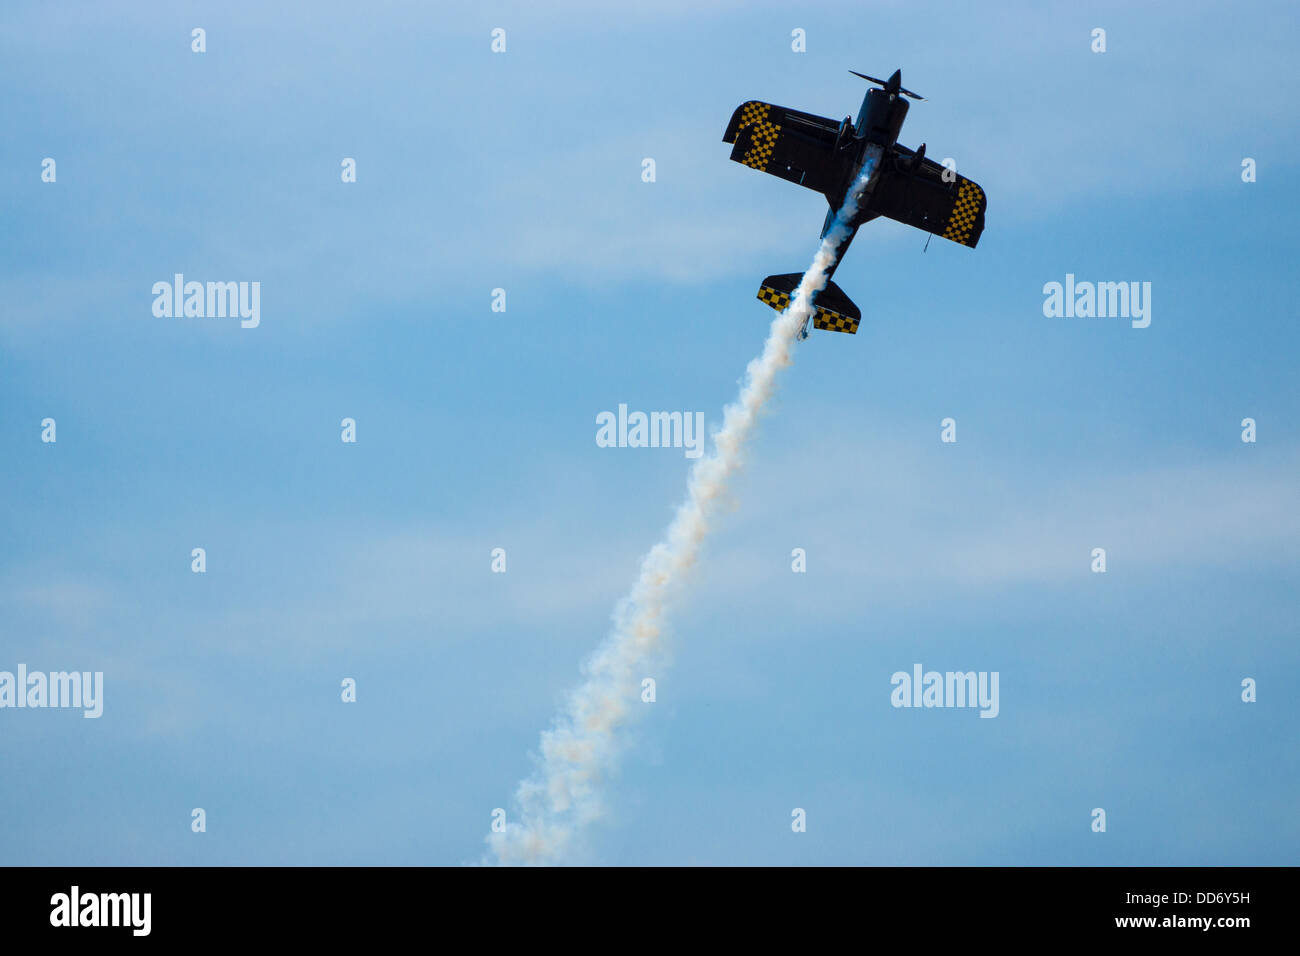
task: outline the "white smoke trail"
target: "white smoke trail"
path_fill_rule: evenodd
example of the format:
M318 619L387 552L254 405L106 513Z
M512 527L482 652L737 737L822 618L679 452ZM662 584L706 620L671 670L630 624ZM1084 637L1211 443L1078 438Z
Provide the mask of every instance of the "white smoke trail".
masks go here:
M572 693L552 728L541 735L541 763L535 775L520 784L516 796L521 820L489 835L488 842L499 864L545 864L562 862L579 830L599 814L599 782L614 766L620 748L616 733L635 707L642 706L639 692L645 666L660 649L666 603L673 588L694 563L708 528L708 520L731 475L739 468L743 446L774 389L776 373L789 364L796 335L813 312L812 296L826 287L828 273L849 230L848 225L880 155L873 149L787 308L774 319L761 354L748 364L746 380L736 401L725 408L723 425L714 435L715 451L697 460L688 478L688 493L662 539L643 560L637 581L615 610L613 631L584 666L585 681Z

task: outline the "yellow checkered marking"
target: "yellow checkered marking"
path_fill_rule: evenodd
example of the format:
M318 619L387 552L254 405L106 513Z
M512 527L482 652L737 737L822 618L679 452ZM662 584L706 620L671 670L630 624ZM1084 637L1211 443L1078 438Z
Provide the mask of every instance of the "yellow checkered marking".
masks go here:
M761 286L756 297L778 312L784 311L790 305L790 297L788 293L781 292L766 286Z
M749 127L753 127L750 137L750 146L741 159L743 164L765 172L774 150L781 127L768 121L770 110L769 104L751 100L743 107L740 121L737 128L738 137Z
M858 328L859 320L820 308L816 310L813 323L815 328L851 334L855 334Z
M961 182L957 199L942 237L963 244L969 245L968 241L977 217L985 204L985 196L983 190L973 182L960 177Z
M859 325L859 320L816 306L813 321L814 327L818 329L855 334ZM790 305L790 295L765 286L761 286L756 297L778 312L785 311Z

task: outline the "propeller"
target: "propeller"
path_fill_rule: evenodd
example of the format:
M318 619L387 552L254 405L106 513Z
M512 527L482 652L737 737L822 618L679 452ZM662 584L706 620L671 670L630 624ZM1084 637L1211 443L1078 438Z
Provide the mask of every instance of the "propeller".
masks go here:
M882 80L850 69L852 74L878 85L891 95L900 93L916 100L923 101L927 98L901 87L901 70L896 70L888 80Z

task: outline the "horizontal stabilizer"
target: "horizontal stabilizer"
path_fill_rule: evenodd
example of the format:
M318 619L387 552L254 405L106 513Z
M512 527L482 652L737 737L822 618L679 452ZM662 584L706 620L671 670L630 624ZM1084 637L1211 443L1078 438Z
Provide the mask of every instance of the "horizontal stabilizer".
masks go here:
M833 281L828 281L825 289L815 295L813 322L815 328L852 334L857 331L861 316L860 310ZM790 304L792 295L802 279L802 274L795 273L770 276L764 279L756 297L778 312L786 310Z

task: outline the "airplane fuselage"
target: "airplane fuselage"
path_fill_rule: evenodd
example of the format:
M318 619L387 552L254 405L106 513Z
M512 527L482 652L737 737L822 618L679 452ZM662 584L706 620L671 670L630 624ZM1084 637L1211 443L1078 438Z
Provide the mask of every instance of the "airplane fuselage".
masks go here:
M849 187L858 177L872 147L878 147L881 153L889 154L896 143L910 105L898 93L883 89L870 89L865 96L856 121L851 126L847 117L841 125L835 148L842 154L846 154L845 174L835 188L826 192L833 211L842 206ZM853 224L854 228L874 217L863 203ZM829 228L832 218L828 214L823 231Z
M850 173L839 186L834 196L828 196L832 208L826 217L822 233L823 237L833 224L835 211L843 205L849 186L858 179L869 156L888 155L896 143L910 106L900 93L889 89L874 88L868 90L864 97L856 122L852 126L852 137L844 136L841 148L855 152ZM859 227L879 215L870 209L870 203L864 200L859 206L853 220L849 223L850 231L840 247L838 257L827 272L832 276Z
M856 137L886 148L891 147L897 140L910 105L900 94L873 87L866 93L854 128Z

